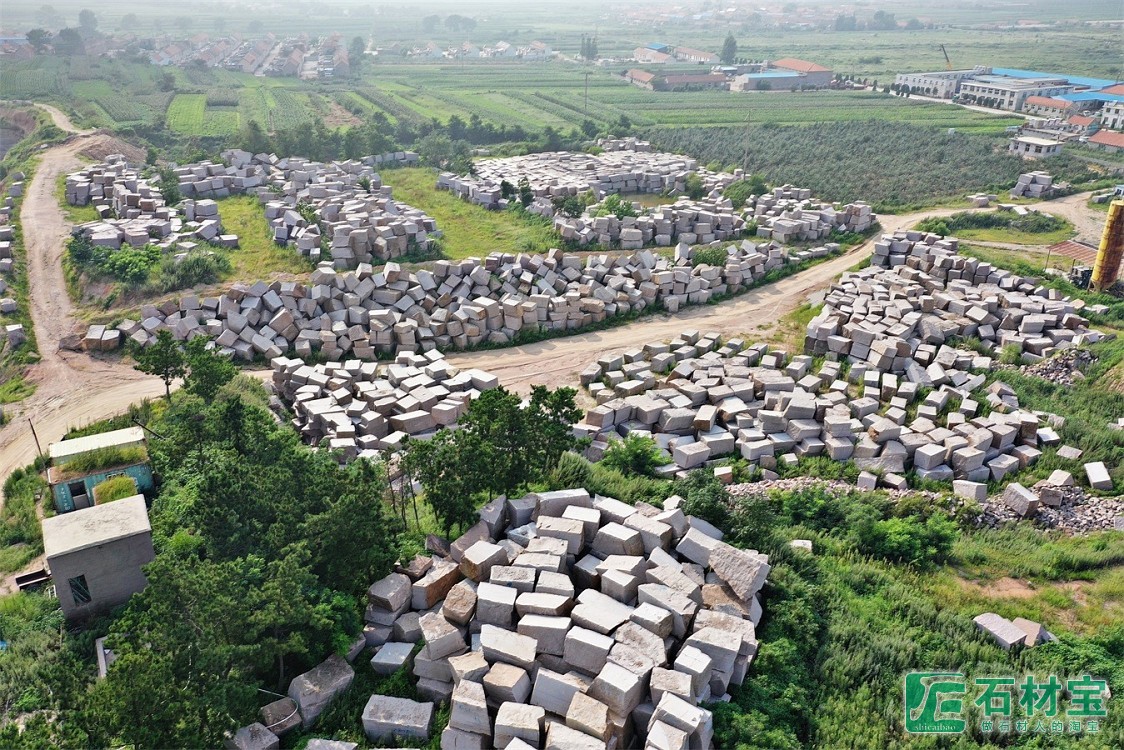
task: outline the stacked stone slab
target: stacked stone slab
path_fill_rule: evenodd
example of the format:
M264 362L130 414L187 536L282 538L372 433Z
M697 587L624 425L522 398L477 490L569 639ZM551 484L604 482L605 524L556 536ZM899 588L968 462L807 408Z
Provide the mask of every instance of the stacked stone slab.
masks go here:
M177 252L179 258L202 243L235 249L239 243L237 235L225 233L217 205L213 200L185 200L176 207L166 206L160 190L137 170L129 166L122 157L110 157L106 162L93 165L66 176L66 196L70 205L86 205L93 203L100 218L73 228L74 235L86 235L95 246L117 249L124 247L141 247L151 244L165 250Z
M318 350L330 359L353 357L364 359L404 351L461 349L483 343L506 344L522 330L571 330L657 305L674 312L686 305L703 304L715 296L743 290L790 259L784 249L745 242L729 246L724 266L691 266L686 245L676 261L645 251L625 256L567 254L555 249L544 255L493 253L486 258L435 262L431 269L407 272L391 261L377 271L365 263L353 272L339 272L323 264L312 274L309 284L290 282L236 284L222 296L202 298L191 296L157 306L142 306L140 320L126 320L117 329L140 346L152 344L159 329L170 329L179 341L198 335L213 336L223 352L247 361L256 355L269 359L291 351L303 358ZM809 257L804 250L791 259Z
M1039 623L1023 618L1017 618L1010 620L994 613L989 612L977 616L973 620L980 631L986 633L1003 649L1007 650L1016 645L1027 647L1033 647L1045 642L1056 640L1055 636L1048 631Z
M223 234L213 200L244 193L258 196L277 244L290 244L317 262L329 247L334 266L340 269L354 268L361 262L391 259L416 250L426 250L431 240L440 237L435 220L420 210L393 200L391 188L383 185L375 167L416 164L418 156L411 152L398 152L326 164L298 157L280 158L271 154L253 154L239 150L223 151L223 164L207 161L173 168L182 195L188 199L183 206L184 221L200 223L196 238L237 248L237 237ZM105 221L92 223L84 229L98 245L144 244L151 235L164 240L175 231L173 210L164 206L159 192L118 156L67 177L67 200L74 206L94 202ZM301 208L309 206L315 218L310 222Z
M957 255L957 239L911 231L885 235L875 243L871 267L846 275L827 294L823 311L809 324L804 351L815 354L833 352L853 362L865 362L881 370L904 374L908 366L914 372L911 379L928 386L922 368L945 365L936 356L946 341L955 338L977 338L987 350L995 352L1008 347L1018 348L1025 363L1037 362L1058 351L1091 344L1104 337L1088 327L1088 322L1081 314L1085 302L1064 297L1060 292L973 258Z
M774 188L772 192L753 198L745 212L745 217L757 223L757 236L770 238L782 243L798 241L814 241L825 238L835 230L859 233L869 230L877 219L870 206L862 201L843 205L826 203L813 199L811 190L786 185Z
M283 415L288 408L293 414L292 424L307 444L341 451L345 460L395 450L407 436L416 437L430 435L438 429L454 425L472 400L485 390L498 386L498 377L480 370L459 371L448 364L438 351L430 351L424 355L402 354L390 365L352 360L307 366L302 360L279 357L272 360L273 374L274 408Z
M696 160L679 155L645 149L624 148L628 143L620 142L619 147L596 155L583 152L550 152L495 159L479 160L475 163L475 175L459 176L452 173L440 173L436 187L451 191L463 199L490 208L501 209L507 206L500 187L505 182L515 187L526 178L535 197L558 198L591 192L599 199L611 194L628 193L681 193L685 191L687 177L692 174L699 175L707 192L719 189L741 177L740 170L735 173L712 172L699 167Z
M1015 185L1010 192L1011 198L1027 197L1032 198L1047 198L1054 193L1053 177L1048 173L1041 171L1035 171L1020 175Z
M991 359L944 345L933 348L931 362L924 362L927 349L901 355L909 364L896 365L891 357L883 369L864 359L852 361L846 373L842 362L829 359L815 372L811 355L792 356L760 344L749 346L737 338L722 343L717 334L687 331L671 342L653 342L624 353L606 356L582 372L581 380L598 402L575 430L594 439L587 455L597 461L611 441L633 433L653 437L672 459L660 472L668 477L735 453L773 477L779 463L794 464L802 457L823 455L839 461L854 460L871 488L879 481L892 489L906 489L905 473L912 468L921 479L953 482L956 493L980 500L986 499L986 482L997 481L1037 461L1044 447L1061 444L1053 426L1059 418L1021 408L1013 391L1003 383L993 383L981 396L974 392L982 388ZM1032 515L1038 507L1038 494L1020 486L1001 499L1022 515ZM991 408L988 416L979 415L982 400Z
M553 216L555 228L565 240L583 246L594 243L629 250L653 245L665 247L680 242L690 245L714 243L741 237L747 224L740 212L736 213L729 200L718 198L695 201L683 198L670 205L640 211L640 215L634 217L594 216L597 207L592 205L582 217L572 218L554 212L548 201L542 207L543 215Z
M669 498L663 510L642 503L635 507L579 489L534 494L520 499L499 499L481 509L481 521L449 546L450 557L434 557L426 566L412 565L374 583L369 591L368 630L382 650L410 649L410 640L381 641L384 635L425 639L411 667L421 700L450 702L450 719L441 739L442 748L543 747L666 747L670 736L682 747L711 748L714 719L700 704L725 698L731 686L741 685L758 648L754 627L762 615L758 597L770 570L766 556L726 544L717 529L678 510L679 498ZM379 707L388 699L373 695L372 702ZM421 712L412 703L409 715Z

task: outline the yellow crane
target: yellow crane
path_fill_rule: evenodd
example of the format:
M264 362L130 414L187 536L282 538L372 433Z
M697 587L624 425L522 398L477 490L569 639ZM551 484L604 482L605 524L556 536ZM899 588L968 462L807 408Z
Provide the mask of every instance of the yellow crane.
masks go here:
M946 63L946 70L950 71L953 70L953 66L948 55L944 45L940 43L939 48L942 52Z

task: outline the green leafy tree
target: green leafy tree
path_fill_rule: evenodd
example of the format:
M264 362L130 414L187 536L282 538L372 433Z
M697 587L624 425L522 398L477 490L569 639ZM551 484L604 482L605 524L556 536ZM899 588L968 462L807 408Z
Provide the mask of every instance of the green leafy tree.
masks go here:
M619 471L627 475L640 476L654 476L657 468L668 463L671 458L660 449L653 438L636 434L630 434L621 440L613 441L605 452L601 462L605 466Z
M96 14L92 11L88 9L84 9L80 11L78 18L79 22L79 28L85 35L90 35L96 32L98 25L98 20Z
M28 31L26 35L27 40L37 54L45 51L50 42L51 36L50 32L41 28L35 28Z
M425 33L432 34L437 28L441 20L439 15L434 14L424 17L422 21L422 28Z
M184 376L186 371L184 353L170 331L165 329L158 331L155 343L138 351L135 356L136 360L135 369L161 378L166 385L166 400L171 401L170 387L173 381Z
M423 441L409 441L404 453L403 468L406 474L419 482L436 517L442 525L445 535L450 537L453 527L465 527L473 522L476 508L474 496L489 480L484 476L485 446L470 432L462 430L453 431L442 429L433 438Z
M231 380L237 373L237 368L229 359L218 352L211 344L211 340L204 336L198 336L188 341L184 347L184 359L187 371L184 380L184 390L209 402L213 401L220 388Z
M160 192L167 206L175 206L183 199L179 187L178 178L170 167L162 167L158 173L157 188Z
M720 54L720 58L721 62L727 65L731 65L736 61L738 46L736 39L731 32L726 35Z
M518 192L520 202L524 208L528 207L534 200L534 194L530 185L529 179L525 176L522 176L518 182Z
M357 76L361 67L365 61L365 54L367 45L365 39L360 36L354 36L349 45L348 56L350 67L352 74Z
M83 38L76 29L70 28L62 28L55 37L54 45L54 49L57 54L65 56L75 56L85 54L85 48Z

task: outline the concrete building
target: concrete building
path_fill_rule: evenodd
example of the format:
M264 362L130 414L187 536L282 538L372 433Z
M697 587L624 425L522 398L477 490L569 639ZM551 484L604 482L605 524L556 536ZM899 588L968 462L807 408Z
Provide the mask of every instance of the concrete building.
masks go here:
M1063 118L1076 111L1078 107L1075 103L1062 99L1040 96L1028 96L1025 101L1022 111L1027 114L1037 115L1047 117L1054 117Z
M961 82L959 94L960 103L976 104L1014 112L1022 111L1026 102L1029 97L1052 97L1073 92L1076 88L1063 77L1041 78L1016 78L1002 75L984 74Z
M1060 153L1062 144L1058 141L1034 136L1019 135L1010 140L1009 151L1027 159L1036 159L1047 158Z
M987 69L979 66L970 70L943 71L935 72L898 74L895 78L895 86L908 86L911 92L921 95L945 99L952 99L959 91L961 82L974 76L984 73Z
M52 575L62 610L67 619L83 618L100 614L128 600L131 595L143 589L148 581L140 568L154 559L151 528L143 495L131 497L42 520L42 531L46 563Z
M634 49L633 56L636 62L640 64L665 64L673 60L672 55L647 47L639 47Z
M691 48L683 47L677 47L673 50L675 59L684 62L692 62L702 64L715 64L719 62L718 56L712 53Z
M833 77L833 73L829 68L810 62L794 58L782 58L768 63L768 68L772 70L793 72L799 74L803 77L803 86L816 88L825 87L831 84Z
M148 492L154 488L154 478L148 461L144 431L138 426L50 444L48 452L51 462L47 477L56 509L61 514L90 507L95 504L95 488L104 481L120 475L127 475L134 480L138 492Z
M1106 102L1102 109L1100 116L1100 120L1102 127L1114 130L1124 130L1124 102Z
M788 71L773 70L754 73L747 73L735 76L731 82L731 91L745 92L762 91L787 91L795 87L799 88L805 81L805 76L799 73Z

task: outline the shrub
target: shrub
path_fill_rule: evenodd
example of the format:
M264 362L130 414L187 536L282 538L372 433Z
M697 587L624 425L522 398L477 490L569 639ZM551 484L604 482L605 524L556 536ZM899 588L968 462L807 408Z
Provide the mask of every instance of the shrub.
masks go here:
M225 255L207 251L192 251L179 260L173 257L166 257L161 263L157 285L162 293L192 287L199 284L212 284L221 280L224 274L229 273L232 268L230 261Z
M628 217L636 217L638 213L631 202L625 200L619 195L615 194L607 197L601 203L593 212L592 216L616 216L619 220Z
M134 479L127 475L119 475L105 480L94 487L94 494L95 504L99 505L129 497L137 494L137 487Z
M692 260L692 266L707 265L721 267L725 266L728 255L726 249L722 247L709 247L696 250L693 255Z
M689 173L685 180L685 192L688 197L694 200L702 199L707 193L701 177L696 173Z
M601 463L605 466L630 476L654 476L656 468L670 462L670 457L659 448L655 440L650 437L629 433L624 439L612 442L606 451Z
M558 463L549 478L549 484L552 490L585 487L589 484L592 476L592 466L585 458L573 452L565 452L560 457Z
M749 178L736 181L727 186L723 191L723 197L728 198L733 204L735 208L743 206L751 195L760 195L766 192L768 188L764 180L759 176L754 175Z

